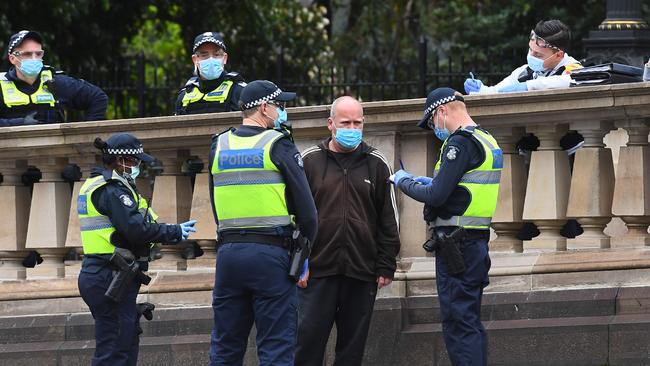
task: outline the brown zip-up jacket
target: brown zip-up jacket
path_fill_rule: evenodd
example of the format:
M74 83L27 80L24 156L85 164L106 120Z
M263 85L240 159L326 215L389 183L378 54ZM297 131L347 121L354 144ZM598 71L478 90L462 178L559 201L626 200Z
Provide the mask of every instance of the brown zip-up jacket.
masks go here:
M355 151L347 154L332 152L327 148L330 139L303 151L304 168L318 212L319 229L310 258L310 276L316 278L337 275L343 275L361 280L374 282L378 276L393 278L396 267L396 259L400 249L399 230L394 188L387 178L393 173L385 157L376 149L362 142Z

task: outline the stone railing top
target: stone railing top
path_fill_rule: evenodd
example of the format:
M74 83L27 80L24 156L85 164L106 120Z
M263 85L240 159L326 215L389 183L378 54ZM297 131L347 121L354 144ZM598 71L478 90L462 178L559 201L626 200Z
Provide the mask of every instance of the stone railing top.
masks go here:
M185 149L208 146L212 135L241 122L240 112L160 117L29 126L0 128L0 159L80 155L97 152L92 146L93 139L98 136L105 138L116 132L127 132L135 134L145 145L146 150L167 149ZM624 84L505 94L466 96L466 102L471 114L477 122L488 128L559 124L582 121L612 121L650 117L650 82ZM422 131L414 126L421 117L425 99L411 99L363 103L367 132L392 131L413 132ZM327 136L325 121L328 115L328 105L289 108L289 120L293 123L295 136L299 138Z

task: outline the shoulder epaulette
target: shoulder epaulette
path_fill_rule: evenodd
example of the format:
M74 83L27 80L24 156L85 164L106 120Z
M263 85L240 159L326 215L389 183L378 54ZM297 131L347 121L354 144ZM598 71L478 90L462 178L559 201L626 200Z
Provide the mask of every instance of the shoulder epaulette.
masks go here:
M212 136L212 141L214 141L221 135L230 131L234 130L233 126L228 128Z

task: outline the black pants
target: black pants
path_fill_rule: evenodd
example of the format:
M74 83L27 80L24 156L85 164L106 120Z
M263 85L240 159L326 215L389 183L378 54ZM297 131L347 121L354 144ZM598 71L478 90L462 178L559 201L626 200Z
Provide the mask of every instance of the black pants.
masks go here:
M377 290L377 282L369 282L341 276L335 276L309 279L307 288L298 290L299 310L298 343L296 352L295 365L300 366L307 365L322 366L326 346L334 321L337 328L336 355L334 365L361 365L362 361Z

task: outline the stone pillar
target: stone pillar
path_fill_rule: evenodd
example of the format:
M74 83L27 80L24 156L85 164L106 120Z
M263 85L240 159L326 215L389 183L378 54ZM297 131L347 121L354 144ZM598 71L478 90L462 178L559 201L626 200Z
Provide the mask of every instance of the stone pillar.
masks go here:
M208 149L198 149L192 153L200 157L204 164L203 170L195 175L195 179L190 218L197 220L196 228L197 232L192 234L191 238L196 241L204 252L203 256L199 257L194 260L188 261L188 266L193 267L205 267L214 268L216 259L216 233L217 227L215 222L210 198L211 190L209 187L209 173Z
M75 248L78 254L83 254L77 208L77 200L81 187L90 174L90 170L94 167L101 166L101 162L98 160L98 156L93 154L84 155L75 157L72 162L79 166L82 174L81 180L74 183L70 203L70 207L67 231L65 245L66 248ZM80 267L75 265L73 270L68 265L68 275L72 272L78 273Z
M629 138L627 145L620 148L614 191L612 210L613 214L620 217L626 224L628 231L626 235L616 238L614 242L616 246L639 246L650 245L650 236L647 230L650 223L650 193L647 189L650 185L650 149L648 143L649 122L644 120L628 120L617 122L617 126L623 128L628 132Z
M567 154L560 147L559 140L568 130L568 125L552 125L549 121L548 125L531 127L528 131L536 135L540 142L539 150L532 152L524 206L523 217L524 221L532 221L537 225L540 235L525 243L525 249L539 249L566 250L566 238L560 235L560 231L566 220L566 213L570 184L570 172Z
M399 169L399 159L401 159L406 170L410 173L416 175L432 176L440 144L436 138L435 142L432 133L423 133L402 134L399 142L400 150L395 163L395 170ZM426 241L427 231L426 223L423 219L423 203L413 200L398 190L397 194L399 206L401 249L400 257L424 257L426 254L421 245Z
M13 160L11 161L0 161L0 172L3 176L3 181L0 187L0 200L3 204L4 209L0 211L0 279L11 280L26 279L26 269L21 263L30 251L25 251L25 243L27 232L27 226L29 218L30 196L30 189L22 184L21 175L27 170L27 160Z
M522 219L526 189L526 183L527 175L523 157L518 154L515 148L516 143L524 134L524 127L503 127L501 128L491 128L490 132L497 140L503 152L503 168L500 182L498 204L492 222L492 227L498 236L495 240L490 242L490 251L523 252L523 242L515 237L523 225Z
M189 150L166 150L154 152L154 156L163 162L163 173L155 178L155 181L151 206L159 216L158 222L177 224L189 220L192 201L192 193L191 178L181 174L181 165L189 156ZM161 250L163 258L150 263L150 270L186 270L187 262L180 254L187 243L180 243L175 245L162 245Z
M585 232L575 239L568 239L569 248L610 248L610 237L603 232L606 226L611 220L612 204L614 185L614 169L611 149L604 147L603 138L614 127L612 122L602 122L583 121L571 123L571 130L577 130L585 139L583 147L576 152L573 168L567 213L567 217L576 218Z
M26 242L26 248L37 250L43 258L43 263L35 268L28 270L28 276L62 277L66 276L63 261L68 249L65 246L69 215L71 192L70 185L61 178L61 172L68 162L68 158L56 157L35 158L32 164L41 170L42 176L40 182L34 184L28 226Z

